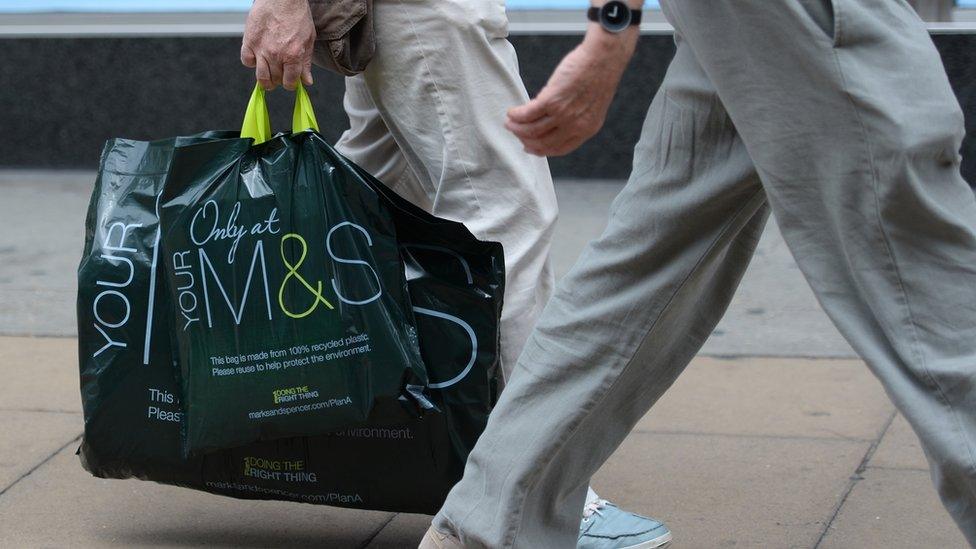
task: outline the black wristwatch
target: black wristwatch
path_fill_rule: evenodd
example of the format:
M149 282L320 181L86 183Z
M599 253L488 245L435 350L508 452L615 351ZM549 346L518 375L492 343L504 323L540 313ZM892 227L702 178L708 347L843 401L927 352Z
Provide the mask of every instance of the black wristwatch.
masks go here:
M618 0L613 0L606 2L602 7L590 7L586 15L590 21L598 22L607 31L613 33L618 33L623 31L632 25L639 25L641 20L642 11L638 9L631 9L625 2Z

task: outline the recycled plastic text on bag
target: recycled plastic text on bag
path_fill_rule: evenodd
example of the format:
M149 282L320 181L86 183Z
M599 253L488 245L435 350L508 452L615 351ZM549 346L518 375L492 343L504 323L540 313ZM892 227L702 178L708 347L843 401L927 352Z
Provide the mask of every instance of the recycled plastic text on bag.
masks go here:
M249 139L212 140L176 147L160 202L163 260L176 322L174 329L181 367L186 451L190 453L236 447L254 441L319 434L361 423L369 417L376 398L395 399L409 381L421 386L426 379L391 213L373 188L335 166L329 146L313 131L252 143ZM261 87L256 86L248 116L268 120ZM307 105L308 99L301 88L298 106ZM314 128L314 116L304 118Z

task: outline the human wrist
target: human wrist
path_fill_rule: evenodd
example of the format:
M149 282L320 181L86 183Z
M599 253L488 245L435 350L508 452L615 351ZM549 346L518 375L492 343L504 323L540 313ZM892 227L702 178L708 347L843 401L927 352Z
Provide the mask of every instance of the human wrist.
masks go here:
M582 44L585 49L609 62L619 62L619 65L625 66L634 54L639 36L639 29L635 26L618 33L607 32L599 23L589 22Z

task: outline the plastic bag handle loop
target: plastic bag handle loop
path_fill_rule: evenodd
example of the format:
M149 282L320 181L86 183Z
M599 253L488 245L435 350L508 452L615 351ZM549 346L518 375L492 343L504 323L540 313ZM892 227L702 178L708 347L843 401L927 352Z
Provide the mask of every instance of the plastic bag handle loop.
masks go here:
M311 101L303 85L299 81L296 91L296 100L293 112L292 127L292 133L295 134L310 130L318 132L319 128L314 112Z
M247 106L240 134L241 138L252 138L255 146L268 141L272 136L270 121L265 96L265 91L260 84L256 84ZM296 98L292 121L292 133L296 134L307 130L320 131L308 94L300 82L296 90Z

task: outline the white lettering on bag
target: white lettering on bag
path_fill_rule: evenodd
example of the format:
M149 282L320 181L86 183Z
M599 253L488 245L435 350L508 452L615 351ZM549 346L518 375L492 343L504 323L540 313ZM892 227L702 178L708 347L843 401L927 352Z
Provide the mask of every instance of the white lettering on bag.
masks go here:
M187 261L186 256L191 252L186 251L173 253L173 260L175 284L178 292L177 303L184 319L183 330L186 331L193 322L199 321L199 316L197 310L198 300L193 290L195 283L195 278L192 270L193 265Z
M252 226L249 231L245 225L236 223L241 209L241 202L236 202L224 225L220 227L220 213L219 206L215 200L208 200L194 215L190 224L190 238L195 245L202 246L210 241L233 240L227 259L228 263L234 263L240 242L247 235L276 234L281 231L276 226L278 222L276 208L272 209L267 219ZM211 213L213 220L209 227L209 231L202 235L197 229L197 221L206 220Z
M459 382L467 376L471 371L477 359L478 351L478 341L475 333L470 324L455 316L425 308L414 306L413 311L418 314L425 315L445 320L458 325L466 332L471 341L472 347L472 351L468 362L461 372L454 377L444 381L438 382L431 382L427 385L433 389L443 389L451 386Z
M256 268L260 259L260 275L262 279L268 320L272 320L271 304L268 277L263 246L263 241L259 240L255 244L254 251L239 306L235 307L204 248L199 248L200 268L205 307L208 320L208 327L213 328L213 319L207 273L209 271L232 315L236 324L240 326Z
M368 262L362 260L341 258L334 253L332 247L332 238L337 230L346 226L351 227L359 231L365 236L368 246L372 247L372 241L367 229L348 221L337 224L328 232L326 242L327 252L334 261L338 263L354 265L361 265L369 269L376 281L377 294L363 300L354 300L343 296L336 279L332 278L331 282L334 290L339 300L350 305L364 305L372 302L380 298L382 294L381 282L378 274Z
M93 325L105 340L105 344L92 355L93 359L112 347L127 348L127 342L116 339L110 334L111 330L123 327L131 317L131 304L128 297L119 290L129 287L134 278L134 265L131 259L115 254L126 253L136 253L137 249L125 245L126 239L132 229L142 227L142 224L128 224L121 222L116 222L109 225L106 229L105 236L102 241L102 248L104 252L99 256L114 266L127 266L123 282L99 279L95 281L96 286L111 288L103 290L94 299L92 303L92 311L95 321ZM110 305L113 301L124 310L124 314L120 320L112 321L107 320L105 307Z

